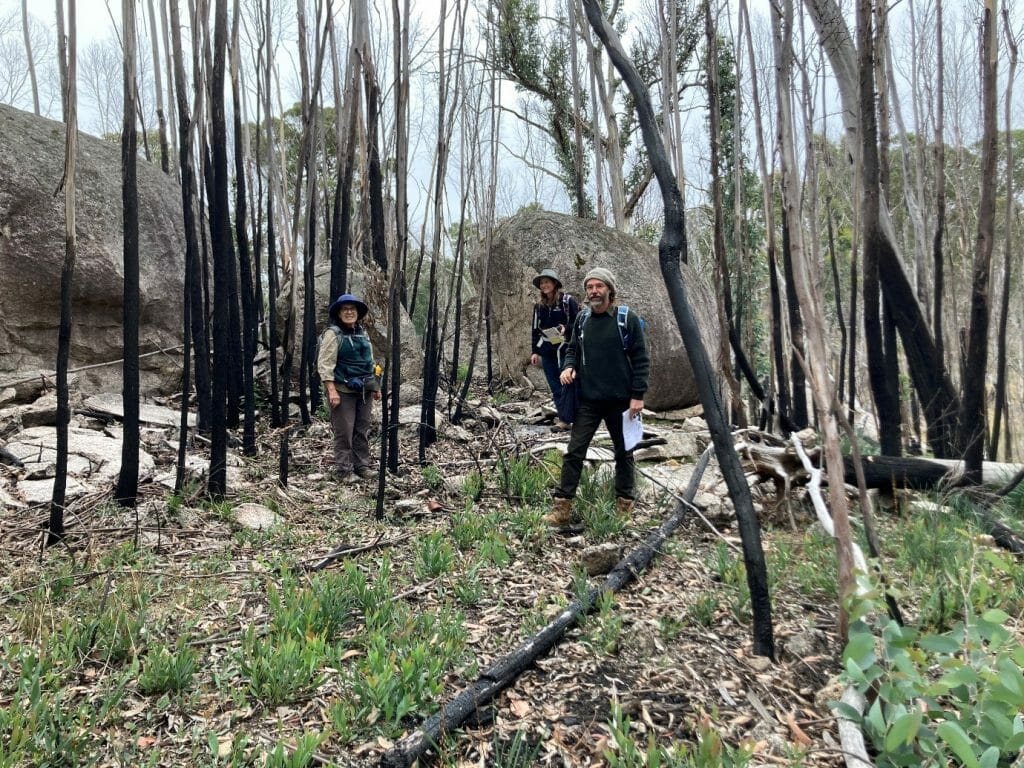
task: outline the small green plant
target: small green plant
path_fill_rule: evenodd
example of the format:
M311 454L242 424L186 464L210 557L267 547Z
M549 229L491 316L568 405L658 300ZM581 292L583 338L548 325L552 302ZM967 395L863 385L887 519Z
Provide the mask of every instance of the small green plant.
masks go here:
M439 491L443 489L444 485L444 477L441 471L433 464L422 465L421 472L424 483L427 487L434 491Z
M693 747L683 743L666 746L659 745L651 733L645 745L638 744L632 733L630 720L622 711L618 703L614 701L610 720L607 727L612 736L612 747L604 750L604 756L609 768L707 768L745 768L749 763L753 752L743 747L734 747L724 742L716 729L707 717L703 717L694 729L697 735L697 743Z
M686 625L685 620L672 616L663 616L658 621L658 628L661 639L667 642L673 642L678 639Z
M501 740L496 729L492 741L492 752L489 764L497 768L526 768L535 764L542 745L540 741L532 743L527 735L522 731L516 731L513 737L509 740Z
M198 658L196 652L188 646L185 638L180 638L173 648L163 645L150 649L145 656L142 671L138 679L139 690L146 695L177 692L187 688L198 668Z
M510 459L504 452L498 455L497 478L499 490L510 500L530 504L536 504L546 500L549 496L549 474L545 468L536 464L528 454Z
M324 734L304 733L295 739L294 749L290 744L280 743L269 753L265 764L266 768L305 768L310 764L315 753L324 739Z
M452 518L452 536L457 547L462 551L470 551L487 533L487 518L471 510L455 513Z
M463 493L467 501L475 503L479 501L482 495L484 484L483 477L481 473L477 471L472 471L463 479Z
M618 652L620 645L624 623L622 616L615 612L614 593L607 591L601 591L597 598L597 613L586 622L586 638L591 645L602 653L607 654L614 654Z
M245 634L239 663L242 673L248 680L248 692L267 707L274 707L309 693L321 683L319 671L325 658L326 648L322 638L298 639L292 636L270 637L259 637L254 629L250 628Z
M419 578L434 578L449 572L453 566L454 558L453 548L442 532L437 531L422 538L417 552L416 571Z
M712 569L720 582L728 586L735 587L745 581L744 568L743 564L733 553L725 542L717 541Z
M468 606L474 606L479 604L483 596L483 586L478 574L478 568L475 566L465 573L454 582L453 589L456 599L462 604Z
M713 625L719 607L717 598L712 595L703 595L694 602L687 610L687 616L690 622L698 626L705 627L709 627Z
M353 692L360 703L362 716L392 727L388 733L397 734L402 720L411 713L420 710L439 695L442 689L441 680L445 661L442 655L434 652L429 642L421 641L402 648L400 653L389 645L383 637L378 635L372 639L362 663L358 664L350 681Z
M510 562L511 558L505 543L499 534L493 533L481 541L479 545L479 554L481 558L490 562L494 565L500 568L506 566Z

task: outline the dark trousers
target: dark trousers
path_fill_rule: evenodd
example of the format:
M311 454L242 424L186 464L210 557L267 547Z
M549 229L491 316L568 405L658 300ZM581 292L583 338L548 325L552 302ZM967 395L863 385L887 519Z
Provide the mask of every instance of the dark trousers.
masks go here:
M547 382L552 393L554 403L557 408L561 399L562 390L562 386L560 382L560 365L557 355L549 357L542 355L540 357L543 369Z
M615 466L615 493L618 498L634 499L634 462L632 451L625 451L622 427L622 413L629 408L629 400L596 401L583 399L573 424L566 455L563 460L560 483L554 493L556 497L573 498L578 487L586 454L593 437L603 420L607 427L614 446Z
M333 447L333 458L335 470L343 474L350 473L359 468L372 466L368 440L372 406L372 399L363 393L356 394L340 392L341 403L329 411L334 436Z

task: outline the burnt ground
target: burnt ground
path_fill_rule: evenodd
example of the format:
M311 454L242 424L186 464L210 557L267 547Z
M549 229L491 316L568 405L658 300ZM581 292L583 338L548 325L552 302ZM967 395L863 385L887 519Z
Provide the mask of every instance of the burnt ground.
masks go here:
M12 642L42 646L46 635L18 613L35 587L74 562L75 590L98 598L112 572L123 576L127 569L112 566L109 554L132 545L137 535L146 558L133 567L160 577L164 585L149 614L165 635L187 623L203 661L195 690L187 699L155 700L129 686L125 702L92 738L97 764L191 765L211 732L222 746L246 733L249 759L258 765L271 746L310 731L329 733L328 707L347 692L341 674L330 674L309 697L271 709L224 698L224 676L245 687L232 661L246 628L267 623L266 585L276 577L269 563L284 557L309 564L341 544L363 550L345 558L371 570L385 552L393 563L394 593L417 614L451 602L451 575L426 580L413 569L418 543L432 531L450 532L458 509L487 514L519 506L498 488L496 456L526 456L534 442L567 439L541 423L536 402L503 405L498 426L478 417L459 430L445 430L428 457L442 478L456 479L441 487L416 464L415 433L403 433L403 475L389 480L384 521L373 517L375 484L340 487L324 472L330 430L317 423L292 439L291 481L284 491L276 486L276 435L261 434L260 455L242 467L234 501L264 501L283 515L287 535L256 535L242 531L223 507L203 506L198 495L180 500L171 515L166 488L144 485L138 529L134 512L116 509L107 498L79 499L69 513L69 550L51 549L40 559L39 527L46 510L6 510L0 513L0 554L10 567L0 580L0 632ZM788 513L773 515L774 489L755 488L770 565L773 552L782 553L772 590L777 662L752 655L750 601L745 597L738 539L719 478L710 468L697 499L707 522L693 513L666 543L650 568L588 617L496 698L494 707L448 737L432 760L451 766L512 765L510 744L523 742L539 766L598 766L623 748L613 733L613 708L629 721L628 734L642 750L649 743L710 752L701 765L731 764L714 752L719 741L728 752L743 747L753 752L750 765L833 766L841 763L829 701L830 681L839 670L834 587L829 589L830 543L805 534L813 525L798 499L792 504L800 530L791 529ZM523 519L533 522L529 531L508 535L509 563L477 565L482 598L463 607L468 663L445 674L440 705L474 680L474 673L512 650L559 612L576 593L580 552L596 538L551 535L537 522L545 504L537 501ZM321 743L314 763L375 766L400 733ZM601 538L631 551L675 506L660 488L649 482L633 518L622 532ZM77 698L97 698L113 666L94 652L73 669ZM480 500L467 506L457 479L477 467L483 469L484 487ZM687 476L694 460L677 458L642 464L644 470ZM10 677L0 680L0 707L14 703ZM401 720L406 733L418 726L424 713L415 712ZM660 432L684 429L678 420L651 423ZM818 586L798 569L801 562L820 572ZM53 603L51 627L69 605ZM160 462L173 462L173 433ZM194 592L201 584L217 598Z

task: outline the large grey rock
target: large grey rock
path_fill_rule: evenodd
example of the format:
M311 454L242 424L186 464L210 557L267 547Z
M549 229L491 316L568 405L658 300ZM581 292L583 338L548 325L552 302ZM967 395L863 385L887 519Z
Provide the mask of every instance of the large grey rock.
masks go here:
M654 410L684 407L699 402L698 392L661 275L656 247L590 220L542 211L521 212L501 224L494 233L490 266L490 288L494 345L500 376L519 382L530 357L530 319L537 292L530 280L542 269L550 266L558 272L568 292L582 299L582 279L592 267L610 268L617 278L617 300L636 310L646 321L652 371L645 406ZM680 264L689 299L713 366L717 366L719 333L715 303L711 290L687 264ZM476 281L482 278L482 259L478 256L473 266Z
M0 383L18 380L21 373L55 368L61 273L64 256L64 195L55 195L63 175L65 125L0 104L0 286ZM73 323L70 368L120 360L122 356L122 303L123 281L120 148L117 144L80 134L76 179L78 248L73 287ZM179 186L155 166L140 160L138 168L140 283L140 352L174 348L181 343L181 303L184 254ZM170 352L143 358L139 364L143 392L174 389L180 374L180 355ZM83 391L120 390L120 363L82 371L79 380Z

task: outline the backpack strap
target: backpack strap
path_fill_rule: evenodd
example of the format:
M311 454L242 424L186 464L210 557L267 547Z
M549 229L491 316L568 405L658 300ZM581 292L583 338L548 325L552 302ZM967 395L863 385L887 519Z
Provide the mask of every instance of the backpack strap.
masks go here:
M617 309L617 324L620 338L624 351L628 351L632 343L632 339L627 327L627 321L629 310L628 305L619 305Z

